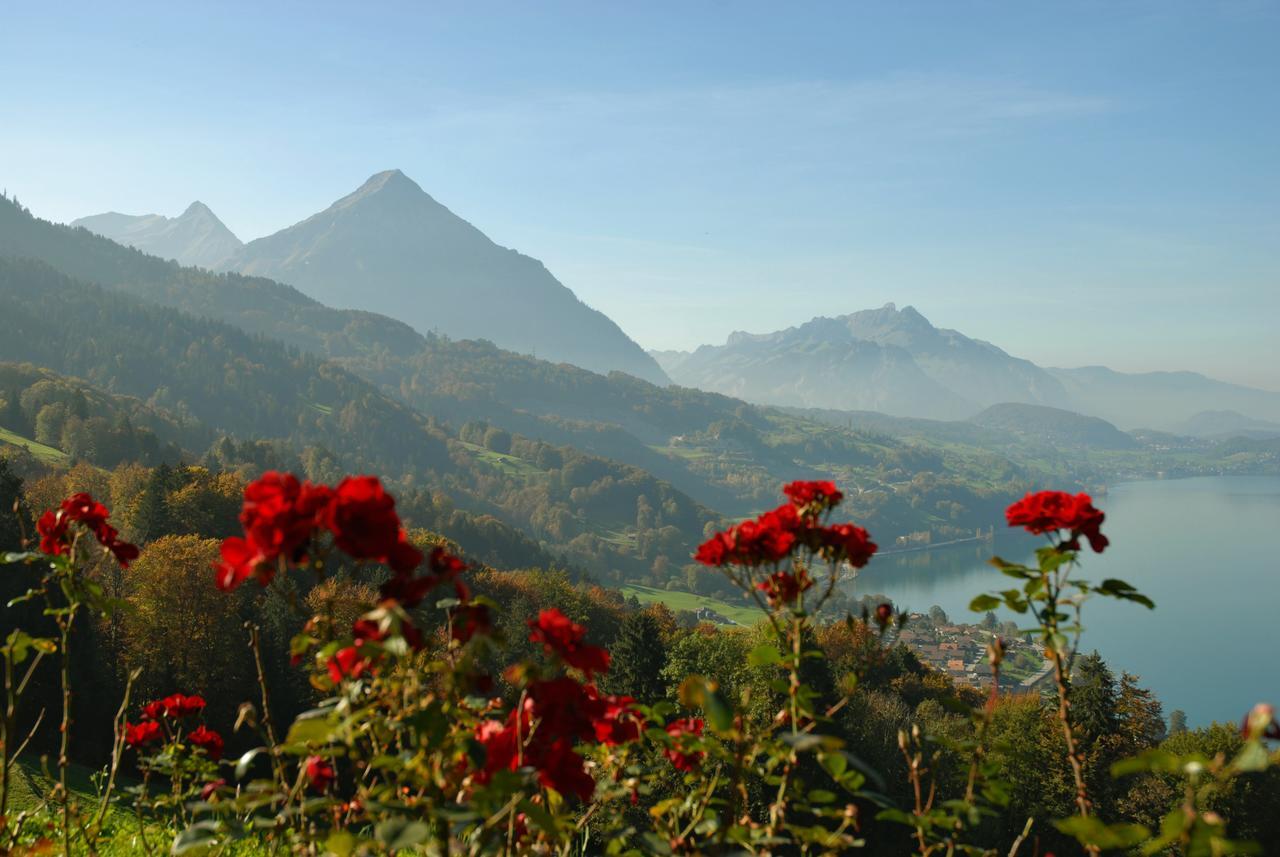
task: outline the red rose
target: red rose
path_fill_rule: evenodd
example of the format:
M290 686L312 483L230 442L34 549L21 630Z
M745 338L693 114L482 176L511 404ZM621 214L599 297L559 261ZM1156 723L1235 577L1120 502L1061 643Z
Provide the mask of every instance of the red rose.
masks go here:
M408 543L395 508L395 502L377 478L372 476L346 477L337 487L323 514L324 525L333 533L335 544L352 558L385 561L397 572L409 572L423 561L422 553Z
M488 635L492 633L493 627L491 613L486 605L466 604L454 609L452 616L451 634L453 639L461 643L469 642L476 635Z
M700 718L686 718L673 721L666 726L665 731L678 742L685 735L699 736L703 735L704 721ZM669 759L677 770L686 771L696 770L704 755L703 751L696 751L689 753L679 750L677 742L677 748L668 749L664 751L664 755Z
M865 529L849 523L825 527L820 533L820 549L823 555L836 562L845 561L857 569L866 565L877 550L877 545L869 539L869 535Z
M247 541L269 557L283 556L292 561L297 559L311 538L317 526L317 518L332 496L332 492L327 486L302 483L292 474L269 471L246 486L240 518Z
M320 792L326 791L336 778L335 770L327 760L320 756L313 755L307 758L304 763L304 771L310 787L314 790Z
M595 734L593 722L604 710L594 694L576 680L567 676L561 676L554 679L534 682L529 686L526 715L538 721L537 732L539 739L544 742L557 739L591 740Z
M562 740L553 743L538 757L536 767L540 784L566 796L576 796L583 802L589 801L595 790L595 782L584 766L584 758L574 751L568 742Z
M214 565L215 573L215 583L220 590L229 591L235 588L250 577L256 578L261 585L266 586L274 576L276 568L274 559L267 556L259 549L240 537L229 537L222 542L220 549L222 560Z
M131 724L126 721L124 725L126 742L129 746L137 748L162 740L164 736L163 731L159 723L153 720L149 720L135 724Z
M776 572L765 580L757 584L757 589L765 593L771 606L794 603L802 593L812 587L813 582L802 569L796 573L781 571Z
M611 695L596 698L599 711L594 715L593 726L596 740L601 743L612 746L639 740L646 723L645 718L634 706L635 701L632 697ZM592 696L597 695L593 687L588 690Z
M606 649L582 643L587 631L584 627L573 622L556 608L550 608L541 612L537 620L529 620L527 624L532 630L529 638L532 642L541 643L548 654L555 654L567 664L584 672L589 678L595 673L603 673L609 670L610 656Z
M345 679L354 680L372 670L372 663L369 659L362 656L356 646L349 646L337 651L329 660L327 666L329 675L334 684L339 684Z
M1080 536L1087 538L1093 551L1100 553L1109 545L1109 541L1099 530L1105 519L1105 514L1093 506L1090 496L1084 493L1073 495L1059 491L1043 491L1035 493L1029 493L1022 499L1010 505L1005 512L1009 526L1020 526L1034 534L1042 534L1066 530L1070 534L1058 545L1061 550L1078 550Z
M166 716L175 719L181 719L198 713L206 707L206 702L200 695L185 695L181 693L176 693L165 698L161 702Z
M202 801L208 802L212 797L216 795L217 791L227 785L227 780L220 778L206 784L201 790L200 795Z
M699 548L695 558L698 562L713 566L723 566L728 564L753 566L778 562L787 557L797 542L798 535L805 526L794 505L786 504L763 514L754 520L744 521L727 531L716 534Z
M142 711L144 718L151 720L159 720L164 714L164 702L161 700L155 700L143 706Z
M47 555L54 556L67 554L70 548L69 529L71 521L78 522L93 532L99 543L114 555L122 568L127 568L130 562L139 555L138 547L119 540L117 530L106 522L110 514L104 505L96 501L88 494L83 492L70 496L62 502L58 510L46 510L37 522L37 531L41 537L40 550Z
M187 738L190 744L203 750L209 758L216 761L221 758L224 745L222 735L202 725L188 734Z
M832 481L795 481L783 487L783 492L791 501L798 508L821 512L836 506L843 500L843 494Z
M518 745L520 739L514 726L514 712L508 723L490 719L482 721L476 728L476 739L486 750L486 759L484 767L477 772L476 779L482 784L487 783L494 772L502 770L516 770L518 766ZM529 730L525 729L522 733L527 736Z

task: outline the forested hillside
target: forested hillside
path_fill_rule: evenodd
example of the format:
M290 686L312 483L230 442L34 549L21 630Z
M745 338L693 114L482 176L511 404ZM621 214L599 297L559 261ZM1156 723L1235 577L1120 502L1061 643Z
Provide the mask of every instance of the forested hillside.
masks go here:
M334 364L218 322L201 319L74 281L38 262L0 258L0 302L6 313L10 335L0 341L0 360L27 361L85 378L103 389L138 397L214 434L229 435L211 448L221 465L234 466L247 461L264 468L295 460L318 478L343 470L374 470L426 491L447 491L460 506L476 514L491 515L521 529L568 560L589 565L612 577L650 575L657 554L687 557L714 515L643 471L593 456L510 435L489 438L489 446L463 442L445 425L421 415ZM654 531L643 538L635 531L639 520Z
M399 322L379 315L326 308L289 287L263 279L211 274L155 259L88 233L40 220L12 203L0 202L0 253L36 256L55 267L134 295L281 340L311 354L330 358L424 413L457 426L476 420L510 432L637 466L723 515L743 515L774 495L778 484L797 473L825 473L854 481L864 489L853 501L867 521L895 535L936 527L941 534L990 524L1002 503L1035 477L1033 473L976 450L946 452L797 418L718 394L657 386L620 373L606 376L505 351L488 343L421 336Z

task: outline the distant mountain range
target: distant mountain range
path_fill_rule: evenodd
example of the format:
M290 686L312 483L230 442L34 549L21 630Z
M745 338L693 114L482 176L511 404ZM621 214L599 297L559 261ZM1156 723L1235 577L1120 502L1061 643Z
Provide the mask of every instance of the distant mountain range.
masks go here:
M243 244L217 217L206 205L196 200L176 219L156 214L133 216L113 212L86 217L73 221L71 225L81 227L110 239L153 255L176 260L186 265L215 269L224 264L243 248Z
M433 198L398 169L375 174L358 189L317 214L272 235L242 245L199 203L173 221L154 215L136 218L113 214L84 218L74 224L147 252L188 264L270 278L291 285L330 307L377 312L405 322L422 333L435 332L457 339L487 339L504 348L605 373L618 370L658 384L670 383L658 364L608 317L583 303L537 260L497 244Z
M1280 394L1224 383L1190 372L1127 374L1100 367L1072 369L1043 368L953 330L936 328L914 308L891 305L833 318L819 317L801 325L768 334L733 333L723 346L704 345L692 352L651 352L675 382L771 405L846 411L877 411L896 416L948 420L967 419L996 404L1014 403L1044 406L1102 418L1123 428L1151 428L1178 431L1194 415L1207 410L1235 410L1246 420L1280 420Z

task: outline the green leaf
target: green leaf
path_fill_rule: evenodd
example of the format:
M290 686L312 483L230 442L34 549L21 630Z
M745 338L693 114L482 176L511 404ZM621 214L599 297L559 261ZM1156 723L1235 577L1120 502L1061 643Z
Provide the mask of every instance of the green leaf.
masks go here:
M350 857L359 842L354 835L344 830L334 831L326 840L324 847L326 851L338 857Z
M1054 822L1059 831L1075 837L1083 846L1094 846L1104 849L1129 848L1142 843L1151 837L1149 829L1142 825L1121 823L1109 825L1094 816L1085 817L1075 816Z
M779 663L783 658L776 648L767 644L763 644L753 649L748 655L748 665L754 667L764 666Z
M286 744L298 744L325 743L329 738L331 726L327 718L316 717L296 720L290 728L286 738Z
M386 845L389 850L394 851L412 847L426 841L430 836L430 829L428 825L420 821L412 821L402 818L390 818L378 824L375 829L375 836L378 841Z
M214 845L218 841L217 822L213 821L200 822L177 834L171 847L171 855L180 855L194 850L208 847Z
M819 756L819 760L823 767L834 779L839 780L848 767L848 760L843 754L837 753L826 753Z
M987 594L983 594L975 597L969 605L969 609L974 612L987 612L992 610L1001 605L1001 600L993 595Z
M1121 580L1113 579L1105 579L1095 590L1098 593L1106 596L1141 604L1149 609L1155 609L1155 604L1151 599L1137 591L1135 587Z
M679 698L686 707L702 709L707 716L708 721L714 730L722 733L730 730L733 725L734 713L732 707L718 689L717 684L700 676L693 675L686 678L679 688Z
M235 768L235 778L237 781L243 779L246 775L250 766L255 758L266 751L266 747L258 747L245 752L237 761Z
M0 564L12 564L23 563L36 560L41 556L38 552L7 552L0 555Z
M1113 764L1110 769L1113 777L1117 777L1146 772L1175 774L1181 771L1183 763L1179 757L1167 751L1153 748L1144 751L1136 756L1120 760Z

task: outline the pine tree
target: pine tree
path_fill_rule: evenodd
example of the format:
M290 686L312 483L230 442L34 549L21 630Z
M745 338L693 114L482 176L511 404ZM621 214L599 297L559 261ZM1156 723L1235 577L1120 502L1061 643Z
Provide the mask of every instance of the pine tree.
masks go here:
M665 697L666 688L661 675L667 659L666 647L658 620L648 612L640 612L626 616L612 645L612 659L607 688L614 693L629 695L644 703L651 703Z
M32 532L30 522L21 505L24 483L22 478L12 472L8 460L0 457L0 553L21 551L24 533L30 536Z
M1117 707L1118 701L1115 677L1097 651L1082 657L1072 679L1070 693L1072 723L1083 733L1081 737L1090 742L1115 730L1118 716Z
M171 467L163 463L152 471L145 488L140 498L137 510L132 520L132 534L137 541L145 542L158 538L163 535L173 532L173 522L168 506L167 498L170 491L177 487L177 475Z
M1170 713L1168 731L1169 736L1174 736L1182 734L1188 731L1187 717L1185 712L1180 709L1175 709Z

